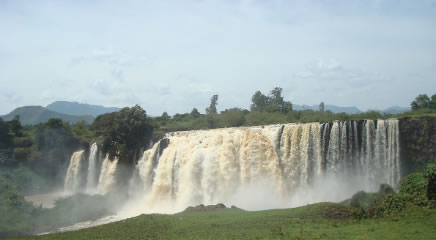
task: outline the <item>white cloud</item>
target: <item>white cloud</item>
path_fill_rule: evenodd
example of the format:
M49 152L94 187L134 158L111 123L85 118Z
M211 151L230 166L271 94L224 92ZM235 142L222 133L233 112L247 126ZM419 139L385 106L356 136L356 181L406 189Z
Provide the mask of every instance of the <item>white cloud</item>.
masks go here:
M154 1L55 1L31 2L19 0L5 3L0 0L0 36L9 36L0 40L0 84L8 86L3 92L18 98L14 99L1 96L0 112L8 112L20 104L45 104L57 99L82 101L96 104L119 105L140 104L153 114L183 112L189 111L194 107L205 109L212 94L219 93L219 108L236 107L248 107L251 95L257 90L267 92L276 86L283 87L287 98L297 103L313 104L322 101L342 105L355 105L362 109L395 105L408 105L408 101L418 94L434 89L436 39L436 1L398 1L394 0L372 1L285 1L281 0L263 1L218 1L214 0Z

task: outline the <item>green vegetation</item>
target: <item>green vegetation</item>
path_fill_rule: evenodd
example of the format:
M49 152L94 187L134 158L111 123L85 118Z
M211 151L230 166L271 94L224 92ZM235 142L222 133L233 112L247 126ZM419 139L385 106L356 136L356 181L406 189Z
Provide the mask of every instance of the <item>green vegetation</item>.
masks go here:
M276 87L271 90L269 95L265 95L260 91L256 91L251 98L250 110L238 108L231 108L218 112L216 107L218 103L218 95L212 95L210 105L206 110L206 114L200 114L195 107L190 113L177 113L171 117L165 112L159 117L153 118L154 134L156 137L160 137L167 132L204 129L231 127L264 125L296 122L300 123L315 122L328 122L336 120L344 120L380 119L429 116L436 116L436 108L433 108L436 97L434 94L431 99L427 97L426 100L418 100L423 97L417 97L418 101L417 107L413 108L416 104L412 103L412 111L399 114L382 113L378 111L372 110L355 114L339 113L334 113L330 111L325 111L325 105L322 101L319 106L319 111L309 110L296 111L292 109L292 103L283 99L282 94L282 88Z
M411 104L411 108L414 110L423 109L436 109L436 94L432 95L431 98L427 95L425 94L419 94Z
M113 214L116 210L114 202L120 200L110 195L106 196L78 194L58 200L54 208L50 209L44 209L39 207L35 207L30 203L25 201L24 198L12 184L7 184L0 180L0 212L2 217L0 219L0 237L34 234L47 231L51 231L60 227L68 226L78 222L98 219L109 214Z
M0 217L0 235L17 235L43 229L47 229L99 217L109 213L109 199L82 195L59 201L54 209L48 210L36 208L25 202L23 196L27 194L47 192L63 184L64 172L72 153L80 149L88 150L91 143L96 141L111 158L118 157L125 166L132 165L143 147L148 145L152 139L158 138L167 132L173 131L259 125L295 122L326 122L338 120L384 119L393 117L422 116L436 116L435 102L436 96L430 98L425 95L418 96L412 104L413 111L397 115L388 114L372 111L357 114L335 113L325 111L323 101L319 106L319 111L308 110L296 111L292 110L292 103L283 99L281 88L275 87L267 96L258 90L253 96L250 110L233 108L218 112L218 95L213 95L209 106L206 110L207 114L201 114L195 107L190 113L176 114L172 116L165 112L160 117L148 118L144 109L137 106L98 116L92 124L88 125L83 121L71 124L55 118L50 118L46 122L33 125L22 125L18 117L6 121L0 120ZM436 193L434 180L436 175L427 168L425 173L416 173L403 180L398 194L385 192L386 188L376 193L359 192L346 203L349 207L343 208L341 214L352 215L357 218L346 218L340 222L355 226L357 219L371 223L391 217L405 221L404 214L410 214L414 216L415 210L418 218L423 214L433 214L432 210L425 210L421 208L434 208L436 196L432 198ZM233 209L222 211L231 216L236 214L250 218L254 216L264 217L263 213L271 214L267 211L256 213L241 212ZM244 229L256 228L256 224L241 226L240 235L223 235L227 236L257 236L246 233ZM320 214L314 221L322 225L324 221L329 225L331 221ZM286 230L289 226L275 223L270 226ZM280 236L297 236L288 229ZM157 218L170 219L170 216L152 215ZM300 221L306 221L306 218L294 217ZM308 235L314 239L319 235ZM313 208L299 208L305 211ZM264 235L275 239L274 235ZM80 200L80 206L74 203ZM282 210L291 212L300 210ZM70 218L60 218L66 215Z
M432 239L436 234L436 212L434 200L430 200L428 190L432 180L436 175L436 159L427 166L424 172L411 175L402 180L399 193L394 193L392 188L385 184L381 185L378 193L368 193L360 192L356 194L349 200L341 204L333 203L320 203L297 208L248 212L237 208L223 208L218 205L212 206L190 208L186 211L172 215L164 215L158 214L144 215L114 223L77 231L39 236L26 237L22 239ZM74 204L75 200L71 199L65 205Z
M19 192L19 190L16 185L10 183L18 180L9 180L6 175L5 178L3 171L0 176L0 237L5 236L14 235L18 235L24 232L30 232L32 225L31 221L40 213L40 209L34 207L29 203L25 201L23 196Z
M123 108L121 111L108 114L101 115L95 120L90 129L96 132L96 136L101 139L103 155L104 154L108 153L111 159L118 157L122 163L133 164L140 149L148 145L152 137L153 128L149 119L147 118L146 113L140 106L137 105L131 108Z
M360 192L354 195L351 200L345 201L345 204L355 208L355 215L358 219L362 218L385 217L390 216L404 216L406 210L410 208L413 209L421 207L434 209L436 206L436 199L433 197L435 192L433 187L436 183L436 159L428 163L424 171L413 173L404 178L400 182L399 193L395 193L388 185L381 185L379 192L375 193L370 193Z
M173 215L160 215L156 214L139 216L134 218L93 228L70 232L39 236L27 237L22 239L384 239L433 239L436 234L436 210L414 207L406 210L407 217L388 217L357 220L351 217L350 209L338 204L328 203L320 203L299 208L248 212L238 209L227 209L204 212L185 212Z

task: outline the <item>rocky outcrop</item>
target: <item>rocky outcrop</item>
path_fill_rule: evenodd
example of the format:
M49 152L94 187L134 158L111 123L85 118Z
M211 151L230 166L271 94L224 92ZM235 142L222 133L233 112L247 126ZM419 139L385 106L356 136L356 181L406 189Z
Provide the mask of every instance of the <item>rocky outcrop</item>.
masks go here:
M213 211L222 210L227 208L224 204L220 203L219 203L215 205L205 205L201 204L193 207L191 206L187 208L186 208L184 212L204 212ZM232 206L232 208L237 208L233 206Z
M402 176L405 176L412 172L418 171L423 169L428 161L436 158L436 117L408 117L400 119L399 125L401 143L402 169Z

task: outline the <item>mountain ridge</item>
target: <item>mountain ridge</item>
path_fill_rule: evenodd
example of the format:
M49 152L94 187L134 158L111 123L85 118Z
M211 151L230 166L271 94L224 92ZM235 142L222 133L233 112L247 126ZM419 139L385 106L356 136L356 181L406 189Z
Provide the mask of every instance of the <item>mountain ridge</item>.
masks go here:
M21 124L26 125L34 125L40 123L46 122L52 118L58 118L64 121L71 123L76 123L80 121L83 121L88 124L92 123L94 117L90 115L77 116L60 113L53 111L41 106L22 106L24 107L19 107L15 109L6 115L0 116L3 120L8 121L12 120L15 116L19 116Z
M47 109L60 113L65 114L76 116L90 115L94 117L96 117L99 115L107 113L116 112L121 110L121 108L113 107L107 107L99 105L95 105L84 103L64 101L56 101L46 106Z

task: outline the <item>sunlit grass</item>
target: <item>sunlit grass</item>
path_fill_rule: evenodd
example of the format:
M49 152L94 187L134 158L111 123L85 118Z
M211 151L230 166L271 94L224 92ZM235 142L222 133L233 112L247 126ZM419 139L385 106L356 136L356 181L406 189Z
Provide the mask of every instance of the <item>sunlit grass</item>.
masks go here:
M22 239L434 239L436 235L436 210L415 207L408 209L400 216L359 220L344 215L349 209L337 204L329 203L322 203L293 209L284 209L249 212L238 209L228 209L206 212L188 212L171 215L143 215L133 218L97 227L77 231L40 236L26 237Z

